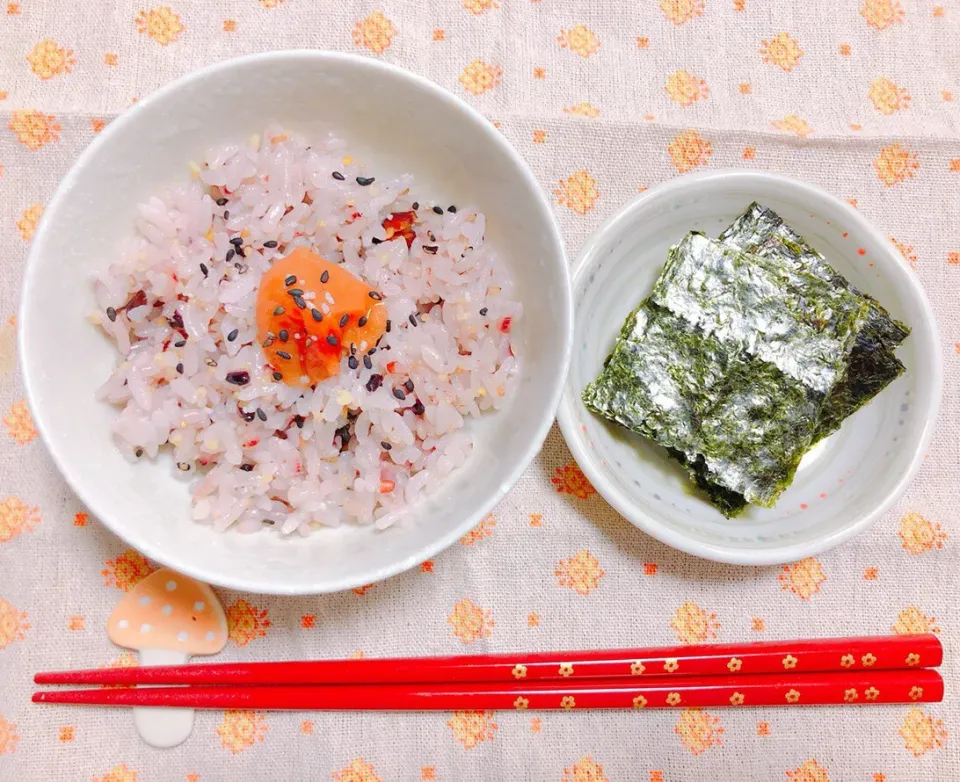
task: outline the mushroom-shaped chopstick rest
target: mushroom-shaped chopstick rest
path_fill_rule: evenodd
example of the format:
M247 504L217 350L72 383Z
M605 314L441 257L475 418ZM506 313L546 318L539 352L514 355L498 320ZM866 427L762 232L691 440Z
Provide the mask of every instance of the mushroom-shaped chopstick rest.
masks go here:
M116 645L140 651L140 665L176 665L185 663L191 655L212 655L222 650L227 640L227 621L220 602L209 586L168 569L163 568L144 578L123 597L108 619L108 636ZM135 726L142 739L154 747L173 747L183 742L191 733L194 716L193 709L135 707L133 711Z

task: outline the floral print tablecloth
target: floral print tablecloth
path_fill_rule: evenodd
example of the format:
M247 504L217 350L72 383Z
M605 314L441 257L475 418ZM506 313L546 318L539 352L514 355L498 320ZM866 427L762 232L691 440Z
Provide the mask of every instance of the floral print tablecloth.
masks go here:
M299 0L102 0L3 0L0 11L0 780L336 780L551 780L557 782L748 780L903 782L960 779L960 711L956 691L960 646L957 452L960 364L960 6L953 0L350 0L334 3ZM945 408L925 465L908 494L874 529L836 551L779 568L734 568L699 561L666 548L632 528L603 502L578 470L556 429L520 483L496 511L451 550L388 582L324 598L285 599L221 592L231 626L225 659L395 655L749 640L855 633L939 632L946 648L947 700L939 704L856 710L677 710L645 713L268 714L243 711L199 714L191 740L174 750L156 751L138 741L128 712L35 707L29 703L30 675L40 669L137 663L106 640L104 622L118 596L155 567L89 517L55 472L31 421L15 357L16 309L22 268L31 236L58 181L78 154L113 117L162 84L197 67L243 53L296 46L358 52L420 71L483 111L524 155L553 199L571 252L616 207L647 187L692 170L736 166L783 172L818 184L848 200L886 233L925 286L939 318L946 369Z

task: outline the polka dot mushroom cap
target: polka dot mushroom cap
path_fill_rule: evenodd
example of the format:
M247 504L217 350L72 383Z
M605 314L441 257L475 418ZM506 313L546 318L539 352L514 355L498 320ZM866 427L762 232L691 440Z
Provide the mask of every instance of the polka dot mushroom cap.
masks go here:
M181 652L185 655L212 655L222 650L227 640L227 623L222 607L213 590L207 585L168 569L163 568L144 578L123 597L108 619L108 637L118 646L139 650L151 649Z

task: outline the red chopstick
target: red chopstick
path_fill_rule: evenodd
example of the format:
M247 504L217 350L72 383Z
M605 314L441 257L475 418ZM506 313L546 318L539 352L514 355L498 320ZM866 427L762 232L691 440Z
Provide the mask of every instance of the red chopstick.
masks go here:
M935 670L904 670L761 674L750 676L656 677L558 682L499 682L355 685L162 687L135 689L95 689L37 692L32 701L46 703L127 706L157 706L210 709L283 710L392 710L615 709L685 707L847 705L935 702L943 699L943 680Z
M141 667L38 673L34 679L37 684L116 685L258 685L311 684L553 681L642 676L711 676L838 671L859 672L940 666L943 646L934 634L906 636L863 637L574 652L500 654L451 657L198 664L175 666Z

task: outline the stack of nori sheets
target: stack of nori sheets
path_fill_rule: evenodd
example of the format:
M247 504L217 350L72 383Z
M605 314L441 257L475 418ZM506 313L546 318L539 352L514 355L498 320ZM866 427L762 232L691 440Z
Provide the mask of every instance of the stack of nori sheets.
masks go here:
M694 482L726 516L735 516L749 503L771 508L791 481L803 454L904 371L893 351L910 332L874 300L858 291L773 212L754 203L716 241L694 232L669 251L667 262L649 298L629 315L599 378L584 391L583 398L589 409L659 443L686 468Z

